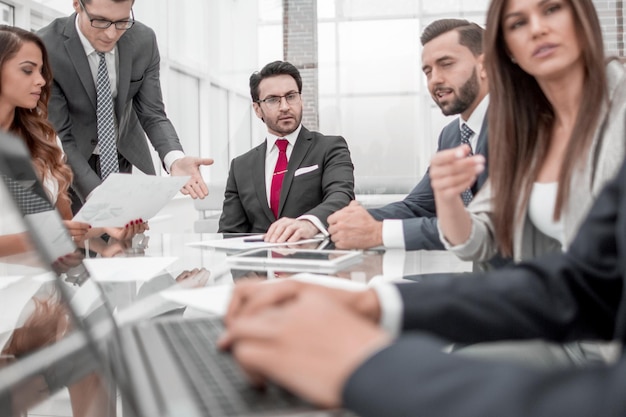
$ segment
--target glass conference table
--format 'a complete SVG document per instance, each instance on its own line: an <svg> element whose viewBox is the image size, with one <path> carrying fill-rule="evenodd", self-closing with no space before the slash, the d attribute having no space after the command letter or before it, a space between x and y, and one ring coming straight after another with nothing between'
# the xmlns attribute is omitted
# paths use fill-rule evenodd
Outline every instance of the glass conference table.
<svg viewBox="0 0 626 417"><path fill-rule="evenodd" d="M101 416L126 415L117 399L117 390L101 367L102 357L98 358L68 311L66 300L71 299L73 309L83 309L87 321L102 312L83 300L90 298L86 283L93 280L86 271L98 279L119 324L143 320L150 317L174 314L192 318L217 313L211 308L205 309L171 296L184 290L203 289L248 278L277 279L292 275L274 267L244 267L230 264L226 259L235 252L211 247L205 242L229 238L218 234L148 233L125 243L95 239L79 245L85 262L77 266L71 258L62 273L63 294L59 294L58 283L40 262L36 253L27 253L0 260L0 344L3 348L0 358L0 415L71 416ZM472 263L461 261L451 254L443 251L433 251L365 250L359 261L329 275L365 285L374 281L399 280L404 276L419 274L458 273L471 271ZM304 268L301 272L320 273Z"/></svg>

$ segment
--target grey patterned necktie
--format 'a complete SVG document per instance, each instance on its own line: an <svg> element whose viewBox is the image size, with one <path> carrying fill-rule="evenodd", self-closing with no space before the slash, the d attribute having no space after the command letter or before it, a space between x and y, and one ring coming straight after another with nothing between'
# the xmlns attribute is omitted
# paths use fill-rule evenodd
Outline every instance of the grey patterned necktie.
<svg viewBox="0 0 626 417"><path fill-rule="evenodd" d="M101 179L105 180L110 173L119 172L119 166L115 136L113 105L113 100L111 92L109 77L106 65L105 55L101 52L97 52L100 59L97 74L97 126L98 142L100 153L100 159Z"/></svg>
<svg viewBox="0 0 626 417"><path fill-rule="evenodd" d="M461 126L461 143L470 146L470 151L469 156L473 155L473 150L470 142L470 138L474 132L464 123ZM466 190L461 193L462 199L465 206L469 205L473 198L473 194L471 188L467 188Z"/></svg>

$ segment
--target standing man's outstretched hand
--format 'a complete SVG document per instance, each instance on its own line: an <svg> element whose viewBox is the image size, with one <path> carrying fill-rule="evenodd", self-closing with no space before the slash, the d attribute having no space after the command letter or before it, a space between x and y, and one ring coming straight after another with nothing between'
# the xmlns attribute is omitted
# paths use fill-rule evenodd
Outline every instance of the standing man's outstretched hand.
<svg viewBox="0 0 626 417"><path fill-rule="evenodd" d="M210 165L214 163L213 159L188 156L175 160L170 169L172 176L191 176L189 180L181 190L181 193L185 195L189 195L193 198L205 198L208 194L208 188L201 175L199 167L202 165Z"/></svg>

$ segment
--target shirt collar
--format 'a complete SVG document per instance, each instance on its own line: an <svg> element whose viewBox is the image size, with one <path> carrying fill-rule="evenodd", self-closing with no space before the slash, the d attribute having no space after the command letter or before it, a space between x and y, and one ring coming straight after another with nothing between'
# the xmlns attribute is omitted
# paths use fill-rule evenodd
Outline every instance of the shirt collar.
<svg viewBox="0 0 626 417"><path fill-rule="evenodd" d="M84 49L87 57L88 56L96 52L95 48L91 44L87 38L83 34L78 23L79 16L80 15L76 14L75 23L76 30L78 34L81 43ZM112 50L104 54L114 54L117 47L117 44Z"/></svg>
<svg viewBox="0 0 626 417"><path fill-rule="evenodd" d="M277 136L269 132L268 132L266 137L267 143L268 152L272 150L274 146L277 139L282 138L287 139L291 146L294 146L302 127L301 123L296 130L289 134L285 136Z"/></svg>
<svg viewBox="0 0 626 417"><path fill-rule="evenodd" d="M486 95L481 101L472 113L467 121L465 121L459 116L459 128L464 123L478 136L482 128L483 122L486 115L489 103L489 95Z"/></svg>

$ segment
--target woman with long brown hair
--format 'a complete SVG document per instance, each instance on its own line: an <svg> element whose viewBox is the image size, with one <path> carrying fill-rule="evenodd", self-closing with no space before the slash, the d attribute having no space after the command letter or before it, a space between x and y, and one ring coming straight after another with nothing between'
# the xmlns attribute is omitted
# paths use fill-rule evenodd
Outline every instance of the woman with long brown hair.
<svg viewBox="0 0 626 417"><path fill-rule="evenodd" d="M485 161L479 156L464 158L468 152L465 146L433 156L430 172L435 196L441 236L447 247L463 259L488 260L498 251L519 261L566 248L575 236L579 226L603 185L616 174L624 155L626 139L626 73L622 64L616 59L605 60L599 21L592 0L495 0L490 4L484 41L485 61L490 87L490 107L488 112L489 168L489 184L480 191L465 211L460 195L474 180L475 174L484 168Z"/></svg>
<svg viewBox="0 0 626 417"><path fill-rule="evenodd" d="M66 163L59 139L47 118L48 112L48 103L53 79L46 50L40 38L31 32L11 26L0 26L0 130L9 132L22 139L29 148L36 171L52 203L56 206L73 238L78 242L86 237L97 236L105 232L119 239L127 239L147 229L147 224L140 222L133 222L125 228L91 230L88 224L71 221L72 215L68 193L72 180L72 172ZM4 219L0 224L0 232L3 236L0 248L0 256L23 251L26 244L18 233L21 222ZM10 203L0 201L0 210L4 212L1 205Z"/></svg>
<svg viewBox="0 0 626 417"><path fill-rule="evenodd" d="M67 220L71 219L70 201L67 192L72 180L72 172L64 162L64 156L56 135L47 118L47 105L50 94L52 76L43 42L36 35L22 29L8 26L0 26L0 130L9 132L22 139L26 144L32 156L32 160L38 175L52 203L56 205L63 218ZM78 238L83 237L90 226L73 222L65 222L71 229L72 235ZM20 222L9 222L5 220L3 234L7 234L12 228L19 227ZM20 239L13 239L18 244L12 248L18 252ZM9 236L4 236L5 243Z"/></svg>

